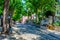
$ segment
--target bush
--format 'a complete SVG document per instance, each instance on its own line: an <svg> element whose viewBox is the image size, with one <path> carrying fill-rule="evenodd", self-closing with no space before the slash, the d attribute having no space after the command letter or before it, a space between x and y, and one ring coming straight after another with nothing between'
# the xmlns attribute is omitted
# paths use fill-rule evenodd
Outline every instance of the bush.
<svg viewBox="0 0 60 40"><path fill-rule="evenodd" d="M60 22L58 21L53 24L56 26L60 26Z"/></svg>

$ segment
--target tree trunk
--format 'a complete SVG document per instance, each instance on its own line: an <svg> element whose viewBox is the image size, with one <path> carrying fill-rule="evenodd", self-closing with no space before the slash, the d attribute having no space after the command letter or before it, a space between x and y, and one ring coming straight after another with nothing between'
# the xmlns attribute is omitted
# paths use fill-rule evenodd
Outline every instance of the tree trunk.
<svg viewBox="0 0 60 40"><path fill-rule="evenodd" d="M38 24L38 13L36 13L36 21Z"/></svg>
<svg viewBox="0 0 60 40"><path fill-rule="evenodd" d="M54 15L52 18L52 26L54 23Z"/></svg>
<svg viewBox="0 0 60 40"><path fill-rule="evenodd" d="M9 0L4 0L4 6L3 17L3 22L2 33L5 33L7 30L7 21L6 23L7 19L7 15L9 7Z"/></svg>
<svg viewBox="0 0 60 40"><path fill-rule="evenodd" d="M30 20L32 21L32 13L31 11L31 16Z"/></svg>
<svg viewBox="0 0 60 40"><path fill-rule="evenodd" d="M55 14L56 13L53 13L52 20L52 26L54 24Z"/></svg>
<svg viewBox="0 0 60 40"><path fill-rule="evenodd" d="M36 23L38 23L38 16L37 7L36 10Z"/></svg>

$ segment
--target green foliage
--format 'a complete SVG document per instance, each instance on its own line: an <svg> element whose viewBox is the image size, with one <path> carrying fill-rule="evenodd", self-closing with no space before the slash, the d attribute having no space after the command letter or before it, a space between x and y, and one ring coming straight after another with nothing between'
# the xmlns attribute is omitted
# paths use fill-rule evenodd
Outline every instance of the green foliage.
<svg viewBox="0 0 60 40"><path fill-rule="evenodd" d="M58 21L53 24L56 26L60 26L60 22Z"/></svg>
<svg viewBox="0 0 60 40"><path fill-rule="evenodd" d="M21 15L22 5L22 0L10 0L10 6L9 11L13 12L12 18L14 19L12 20L19 20L20 19L22 14Z"/></svg>
<svg viewBox="0 0 60 40"><path fill-rule="evenodd" d="M25 2L26 3L22 3L22 0L10 0L9 11L9 13L10 11L12 15L13 13L12 18L15 20L17 20L21 19L22 16L31 16L34 12L36 14L37 12L37 15L39 18L40 21L40 16L42 15L40 15L43 11L43 13L49 10L54 11L55 13L56 7L55 9L55 4L56 4L58 3L54 0L24 0ZM4 1L5 0L0 0L0 15L1 15L3 11Z"/></svg>
<svg viewBox="0 0 60 40"><path fill-rule="evenodd" d="M0 0L0 14L1 16L3 12L4 0Z"/></svg>

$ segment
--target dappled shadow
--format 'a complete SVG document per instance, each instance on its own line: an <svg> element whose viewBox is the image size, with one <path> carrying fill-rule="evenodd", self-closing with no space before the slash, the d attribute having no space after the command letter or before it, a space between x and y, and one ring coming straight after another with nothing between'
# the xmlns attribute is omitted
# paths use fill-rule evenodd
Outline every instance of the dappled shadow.
<svg viewBox="0 0 60 40"><path fill-rule="evenodd" d="M21 29L18 31L23 33L21 34L28 33L37 34L37 30L38 31L36 27L35 26L27 25L21 25L23 26L19 25L21 26L16 27Z"/></svg>
<svg viewBox="0 0 60 40"><path fill-rule="evenodd" d="M9 40L13 39L13 40L17 38L11 37L11 35L9 35L1 34L0 36L0 40Z"/></svg>
<svg viewBox="0 0 60 40"><path fill-rule="evenodd" d="M5 35L0 35L0 39L3 40L1 39L12 40L59 40L60 38L59 39L60 36L54 33L46 31L46 29L39 28L36 26L29 25L25 24L16 24L15 27L12 27L13 30L11 31L15 31L17 32L9 35L7 35L3 36Z"/></svg>
<svg viewBox="0 0 60 40"><path fill-rule="evenodd" d="M43 29L39 28L35 26L23 24L24 25L17 26L17 28L20 28L18 32L16 32L21 34L19 35L25 35L21 37L25 37L24 36L26 37L27 36L35 37L36 36L36 38L31 38L34 40L41 40L39 39L43 40L42 39L46 40L44 39L49 40L59 40L59 39L50 35L51 33L52 32L49 32L45 31L47 32L42 31ZM44 29L44 31L45 30L47 29ZM56 33L55 35L57 35ZM54 33L52 33L52 34L53 34ZM35 36L34 36L34 35L35 35Z"/></svg>

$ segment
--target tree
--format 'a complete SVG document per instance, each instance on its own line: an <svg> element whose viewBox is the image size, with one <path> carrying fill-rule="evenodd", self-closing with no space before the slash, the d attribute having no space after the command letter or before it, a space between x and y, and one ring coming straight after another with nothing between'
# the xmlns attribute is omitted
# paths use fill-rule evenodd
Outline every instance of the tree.
<svg viewBox="0 0 60 40"><path fill-rule="evenodd" d="M42 0L29 0L29 2L33 5L35 13L36 13L36 21L38 24L38 8L40 8L40 1Z"/></svg>
<svg viewBox="0 0 60 40"><path fill-rule="evenodd" d="M27 6L25 7L28 15L28 20L30 15L31 16L34 10L34 8L32 4L29 2L27 0L25 5Z"/></svg>
<svg viewBox="0 0 60 40"><path fill-rule="evenodd" d="M5 33L9 30L6 28L9 28L9 26L7 26L7 17L9 6L9 1L11 0L4 0L4 6L3 17L3 24L2 33Z"/></svg>
<svg viewBox="0 0 60 40"><path fill-rule="evenodd" d="M19 20L21 16L20 15L21 14L21 9L22 9L22 0L10 0L10 7L9 7L9 12L10 12L10 14L12 15L11 17L12 17L13 20ZM17 15L19 15L17 16ZM18 16L19 16L19 17Z"/></svg>

